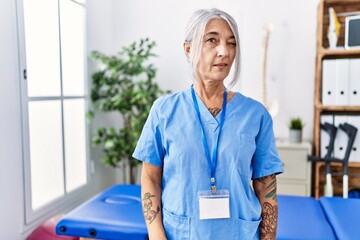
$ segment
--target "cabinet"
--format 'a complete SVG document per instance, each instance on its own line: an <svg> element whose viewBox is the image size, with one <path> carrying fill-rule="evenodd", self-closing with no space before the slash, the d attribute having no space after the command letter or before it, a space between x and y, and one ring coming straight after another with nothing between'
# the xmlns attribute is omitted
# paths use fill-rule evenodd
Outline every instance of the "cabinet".
<svg viewBox="0 0 360 240"><path fill-rule="evenodd" d="M276 143L279 155L283 163L284 173L277 176L277 193L280 194L292 195L303 196L311 196L311 162L307 161L307 155L311 154L312 147L310 142L304 142L297 144L293 143L283 140L278 140Z"/></svg>
<svg viewBox="0 0 360 240"><path fill-rule="evenodd" d="M335 118L352 116L356 117L360 116L360 104L352 104L341 102L332 102L325 99L323 91L325 87L323 81L324 71L323 66L331 68L328 64L322 64L327 60L339 59L354 60L360 58L360 49L352 49L348 50L343 48L344 44L345 30L345 17L352 15L359 15L360 9L360 0L320 0L318 8L317 43L316 69L315 76L314 123L314 154L320 157L322 147L325 142L321 143L321 137L320 125L322 118L326 118L334 120ZM329 49L327 34L327 30L329 23L329 7L334 8L341 26L340 36L337 44L337 48L333 49ZM317 199L323 194L323 187L325 180L325 168L323 163L314 163L314 195ZM360 187L360 159L355 159L355 162L349 162L349 189ZM332 164L334 191L335 195L342 195L342 164ZM353 91L352 94L360 94L360 92ZM357 138L360 138L360 128ZM353 149L359 151L360 149Z"/></svg>

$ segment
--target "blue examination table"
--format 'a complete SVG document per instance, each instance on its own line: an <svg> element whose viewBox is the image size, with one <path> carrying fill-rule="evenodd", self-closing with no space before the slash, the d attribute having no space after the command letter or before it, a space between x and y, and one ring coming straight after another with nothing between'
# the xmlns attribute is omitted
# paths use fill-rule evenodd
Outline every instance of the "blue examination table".
<svg viewBox="0 0 360 240"><path fill-rule="evenodd" d="M65 215L55 228L58 235L76 236L80 237L113 240L134 240L147 239L147 231L141 207L140 190L140 186L136 185L114 185L81 205ZM279 215L277 237L278 240L329 240L337 239L344 240L353 240L360 239L360 199L345 199L337 197L329 198L321 198L317 200L311 197L303 197L280 195L278 196L279 210Z"/></svg>
<svg viewBox="0 0 360 240"><path fill-rule="evenodd" d="M320 198L319 202L320 202L328 221L333 228L335 232L336 237L341 240L360 240L360 199L345 199L338 197L332 198Z"/></svg>
<svg viewBox="0 0 360 240"><path fill-rule="evenodd" d="M140 195L141 197L141 190L139 185L115 185L110 187L65 215L56 227L56 233L59 235L76 236L80 237L101 239L118 240L126 239L137 240L142 240L147 239L147 231L145 221L143 216Z"/></svg>
<svg viewBox="0 0 360 240"><path fill-rule="evenodd" d="M282 240L330 240L334 239L345 240L360 240L360 199L345 199L338 197L323 197L318 200L311 197L303 197L278 195L279 213L278 228L277 235L277 239Z"/></svg>
<svg viewBox="0 0 360 240"><path fill-rule="evenodd" d="M300 197L279 195L278 199L279 217L278 222L277 239L282 240L298 239L299 240L331 240L336 239L332 228L328 222L321 206L315 198L309 197Z"/></svg>

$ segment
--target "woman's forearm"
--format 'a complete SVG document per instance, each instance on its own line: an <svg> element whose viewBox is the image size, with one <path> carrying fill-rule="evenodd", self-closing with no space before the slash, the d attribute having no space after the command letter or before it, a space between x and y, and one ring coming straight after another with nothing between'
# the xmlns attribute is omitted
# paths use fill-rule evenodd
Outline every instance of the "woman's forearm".
<svg viewBox="0 0 360 240"><path fill-rule="evenodd" d="M255 179L253 183L254 189L262 207L262 220L260 226L260 240L275 240L276 236L278 216L278 206L276 192L276 188L277 184L275 175L271 175L263 178Z"/></svg>
<svg viewBox="0 0 360 240"><path fill-rule="evenodd" d="M162 170L161 168L150 164L144 163L143 164L141 179L141 187L142 207L147 227L150 240L161 240L166 239L166 237L162 222L161 205L161 190Z"/></svg>

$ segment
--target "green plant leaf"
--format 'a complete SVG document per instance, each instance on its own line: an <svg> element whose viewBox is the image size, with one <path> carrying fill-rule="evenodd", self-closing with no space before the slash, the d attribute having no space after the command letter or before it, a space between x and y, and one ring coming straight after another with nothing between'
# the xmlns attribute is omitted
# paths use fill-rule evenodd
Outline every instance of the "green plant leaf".
<svg viewBox="0 0 360 240"><path fill-rule="evenodd" d="M297 118L292 118L290 119L289 128L295 130L300 130L304 127L304 123L303 123L301 118L299 117L295 117Z"/></svg>
<svg viewBox="0 0 360 240"><path fill-rule="evenodd" d="M94 112L92 111L88 111L86 114L86 119L89 121L93 120L94 116Z"/></svg>

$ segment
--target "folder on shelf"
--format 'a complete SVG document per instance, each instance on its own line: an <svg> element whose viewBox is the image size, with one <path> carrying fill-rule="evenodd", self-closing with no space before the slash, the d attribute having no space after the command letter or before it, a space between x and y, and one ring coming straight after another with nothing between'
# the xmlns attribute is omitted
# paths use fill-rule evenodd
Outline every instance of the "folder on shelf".
<svg viewBox="0 0 360 240"><path fill-rule="evenodd" d="M360 106L360 58L353 58L355 59L350 59L349 74L349 104L347 105L354 106Z"/></svg>
<svg viewBox="0 0 360 240"><path fill-rule="evenodd" d="M357 135L358 136L356 136L352 150L350 155L349 162L360 162L360 138L359 131ZM360 130L360 116L349 116L349 123L355 127L359 130Z"/></svg>
<svg viewBox="0 0 360 240"><path fill-rule="evenodd" d="M325 105L335 105L335 88L336 68L336 60L330 59L325 59L327 60L323 60L322 75L322 104Z"/></svg>
<svg viewBox="0 0 360 240"><path fill-rule="evenodd" d="M338 106L347 106L349 102L349 59L337 59L336 62L336 67L335 88L335 105Z"/></svg>

